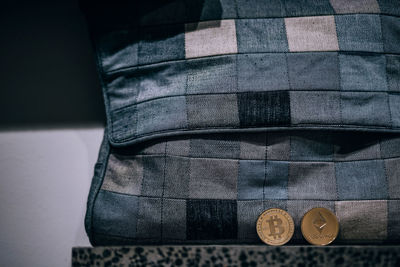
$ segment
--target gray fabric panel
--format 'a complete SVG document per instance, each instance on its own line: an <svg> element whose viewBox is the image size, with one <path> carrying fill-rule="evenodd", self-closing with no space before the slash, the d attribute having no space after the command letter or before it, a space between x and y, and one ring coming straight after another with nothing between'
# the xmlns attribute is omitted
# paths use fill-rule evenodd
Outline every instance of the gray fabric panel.
<svg viewBox="0 0 400 267"><path fill-rule="evenodd" d="M319 199L334 200L337 198L336 189L336 184L334 163L330 162L322 163L324 162L291 162L289 166L288 197L290 199Z"/></svg>
<svg viewBox="0 0 400 267"><path fill-rule="evenodd" d="M400 136L394 135L388 135L390 136L386 136L382 137L381 146L381 154L382 158L400 157Z"/></svg>
<svg viewBox="0 0 400 267"><path fill-rule="evenodd" d="M290 91L290 98L291 118L292 124L310 123L321 124L337 124L341 122L340 103L340 92L296 91Z"/></svg>
<svg viewBox="0 0 400 267"><path fill-rule="evenodd" d="M169 140L168 143L167 150L167 154L173 155L184 156L189 156L190 148L190 140L191 139L187 138L178 137L182 139L177 139Z"/></svg>
<svg viewBox="0 0 400 267"><path fill-rule="evenodd" d="M388 89L391 91L400 92L400 56L398 55L385 55L386 57L386 68L388 83Z"/></svg>
<svg viewBox="0 0 400 267"><path fill-rule="evenodd" d="M329 2L329 0L283 0L285 1L280 1L285 5L286 15L287 16L298 16L315 15L317 16L327 14L334 14L334 11L331 6Z"/></svg>
<svg viewBox="0 0 400 267"><path fill-rule="evenodd" d="M386 93L358 92L342 92L341 95L342 119L344 124L352 124L360 126L362 125L369 126L367 125L376 126L390 126L390 113Z"/></svg>
<svg viewBox="0 0 400 267"><path fill-rule="evenodd" d="M385 52L392 53L400 53L400 37L399 33L400 29L400 21L398 17L386 16L381 16L382 29L383 41L383 45ZM399 7L399 3L397 3L398 7ZM398 9L396 10L400 10L400 8L396 8Z"/></svg>
<svg viewBox="0 0 400 267"><path fill-rule="evenodd" d="M263 200L258 200L256 201L238 201L237 207L238 223L238 239L245 240L249 240L253 241L259 240L256 230L256 222L258 217L263 211Z"/></svg>
<svg viewBox="0 0 400 267"><path fill-rule="evenodd" d="M206 58L194 59L186 62L187 82L187 94L205 93L228 92L237 92L236 55L230 55L228 56L219 56L212 58Z"/></svg>
<svg viewBox="0 0 400 267"><path fill-rule="evenodd" d="M339 41L340 50L347 51L358 51L379 52L383 52L383 47L382 38L380 16L373 14L354 14L350 15L346 15L336 16L335 19L337 27L337 33Z"/></svg>
<svg viewBox="0 0 400 267"><path fill-rule="evenodd" d="M213 21L208 21L185 24L185 54L186 58L191 58L215 55L235 53L238 51L237 46L236 33L235 20L211 20Z"/></svg>
<svg viewBox="0 0 400 267"><path fill-rule="evenodd" d="M400 127L400 93L390 93L389 95L388 93L389 100L390 110L392 125L396 127Z"/></svg>
<svg viewBox="0 0 400 267"><path fill-rule="evenodd" d="M178 96L180 97L163 98L141 103L137 105L138 115L137 130L137 134L140 135L170 129L177 129L187 127L186 107L186 103L185 96Z"/></svg>
<svg viewBox="0 0 400 267"><path fill-rule="evenodd" d="M388 194L389 198L394 199L400 199L400 161L399 157L394 159L386 159L385 162L385 168L387 176L388 188Z"/></svg>
<svg viewBox="0 0 400 267"><path fill-rule="evenodd" d="M143 168L143 174L142 191L142 195L147 196L154 196L161 197L163 190L164 175L165 161L165 156L142 156Z"/></svg>
<svg viewBox="0 0 400 267"><path fill-rule="evenodd" d="M186 200L164 199L163 202L163 221L162 225L163 229L162 228L163 236L162 234L163 239L177 239L182 240L186 239Z"/></svg>
<svg viewBox="0 0 400 267"><path fill-rule="evenodd" d="M190 156L194 157L229 158L239 158L240 154L240 141L238 140L238 136L234 134L230 134L229 140L225 137L218 136L211 134L202 138L196 139L192 139L190 143Z"/></svg>
<svg viewBox="0 0 400 267"><path fill-rule="evenodd" d="M330 2L336 13L340 14L345 13L380 13L379 5L377 1L375 0L350 0L352 1L344 0L330 0Z"/></svg>
<svg viewBox="0 0 400 267"><path fill-rule="evenodd" d="M153 198L141 197L139 201L139 209L137 223L137 238L142 239L161 239L161 198Z"/></svg>
<svg viewBox="0 0 400 267"><path fill-rule="evenodd" d="M336 52L322 52L320 53L288 53L287 56L290 84L291 89L304 89L308 90L313 89L318 89L322 90L327 89L336 90L340 88L339 81L339 73L338 56ZM278 64L283 66L286 64Z"/></svg>
<svg viewBox="0 0 400 267"><path fill-rule="evenodd" d="M190 128L204 127L207 126L213 127L214 126L218 127L225 126L239 126L239 119L237 101L237 96L234 94L227 94L225 95L190 95L186 96L187 100L188 118L188 123Z"/></svg>
<svg viewBox="0 0 400 267"><path fill-rule="evenodd" d="M338 196L341 200L364 199L388 199L388 188L384 166L384 162L381 160L364 160L362 161L340 162L335 163L338 192Z"/></svg>
<svg viewBox="0 0 400 267"><path fill-rule="evenodd" d="M285 8L281 0L269 0L267 5L265 4L265 0L236 0L237 4L238 16L240 18L263 17L280 17L285 15Z"/></svg>
<svg viewBox="0 0 400 267"><path fill-rule="evenodd" d="M288 135L282 135L281 133L269 132L267 138L267 145L268 143L267 151L267 159L278 160L289 160L290 158L290 136Z"/></svg>
<svg viewBox="0 0 400 267"><path fill-rule="evenodd" d="M285 31L284 22L282 18L267 19L263 18L264 19L244 19L236 20L237 33L238 51L242 53L245 52L284 52L288 51L288 45Z"/></svg>
<svg viewBox="0 0 400 267"><path fill-rule="evenodd" d="M129 158L121 158L111 153L107 164L107 168L101 189L111 191L127 194L136 195L140 195L143 176L143 165L141 157Z"/></svg>
<svg viewBox="0 0 400 267"><path fill-rule="evenodd" d="M237 191L238 165L238 160L205 159L195 158L191 159L190 168L189 197L193 198L222 199L237 199Z"/></svg>
<svg viewBox="0 0 400 267"><path fill-rule="evenodd" d="M291 149L291 160L332 160L333 156L333 150L332 135L328 134L321 134L321 132L304 131L293 134L290 141Z"/></svg>
<svg viewBox="0 0 400 267"><path fill-rule="evenodd" d="M289 89L288 77L286 63L285 54L238 54L238 72L237 76L238 82L238 87L239 91L259 91L276 90Z"/></svg>
<svg viewBox="0 0 400 267"><path fill-rule="evenodd" d="M111 235L131 237L136 237L136 228L139 203L139 198L136 196L129 196L125 195L102 190L100 190L94 203L93 218L93 228L94 232Z"/></svg>
<svg viewBox="0 0 400 267"><path fill-rule="evenodd" d="M336 214L339 220L340 229L339 234L339 238L344 241L347 240L374 240L385 239L387 236L387 220L388 212L386 200L377 200L373 201L342 201L336 202Z"/></svg>
<svg viewBox="0 0 400 267"><path fill-rule="evenodd" d="M240 158L243 159L265 159L265 151L266 133L261 132L259 133L249 133L243 134L241 135L240 148Z"/></svg>
<svg viewBox="0 0 400 267"><path fill-rule="evenodd" d="M189 180L190 162L190 158L176 157L167 157L166 160L165 176L164 189L164 197L181 198L187 198L189 194L188 195L189 189Z"/></svg>
<svg viewBox="0 0 400 267"><path fill-rule="evenodd" d="M384 55L346 54L339 54L340 65L340 69L341 85L342 90L348 90L352 91L356 90L363 91L387 91L388 89L387 85L386 70L386 60Z"/></svg>
<svg viewBox="0 0 400 267"><path fill-rule="evenodd" d="M400 239L400 201L398 200L388 200L388 217L388 223L387 236L389 240L396 240L396 241Z"/></svg>

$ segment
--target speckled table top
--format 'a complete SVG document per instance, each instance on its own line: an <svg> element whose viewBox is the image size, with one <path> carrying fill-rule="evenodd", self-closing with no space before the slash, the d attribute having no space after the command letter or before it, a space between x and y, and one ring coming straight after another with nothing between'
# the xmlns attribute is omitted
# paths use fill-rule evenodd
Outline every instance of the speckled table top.
<svg viewBox="0 0 400 267"><path fill-rule="evenodd" d="M370 246L328 246L324 247L310 246L289 246L275 247L260 245L256 245L240 246L236 245L190 246L172 246L165 245L161 246L104 247L77 247L72 249L72 266L257 266L261 265L276 266L400 266L400 245Z"/></svg>

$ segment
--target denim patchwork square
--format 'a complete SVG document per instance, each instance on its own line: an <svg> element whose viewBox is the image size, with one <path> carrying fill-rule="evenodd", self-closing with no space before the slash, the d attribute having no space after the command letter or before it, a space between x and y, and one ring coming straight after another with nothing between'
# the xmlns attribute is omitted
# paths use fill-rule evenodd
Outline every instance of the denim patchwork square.
<svg viewBox="0 0 400 267"><path fill-rule="evenodd" d="M229 159L234 158L239 158L240 154L240 143L238 139L238 136L232 135L232 138L227 139L222 136L213 134L210 134L205 136L198 139L191 139L190 148L190 156L193 157L225 158Z"/></svg>
<svg viewBox="0 0 400 267"><path fill-rule="evenodd" d="M161 240L161 200L160 198L156 198L140 197L139 202L139 209L137 223L137 238L146 239Z"/></svg>
<svg viewBox="0 0 400 267"><path fill-rule="evenodd" d="M234 20L214 20L212 21L207 21L185 24L185 54L186 58L193 58L206 56L227 54L236 53L238 52L237 46L235 22Z"/></svg>
<svg viewBox="0 0 400 267"><path fill-rule="evenodd" d="M336 189L336 184L334 163L330 162L291 162L289 166L288 196L289 199L315 199L334 200L337 198Z"/></svg>
<svg viewBox="0 0 400 267"><path fill-rule="evenodd" d="M93 213L93 219L94 231L101 234L106 234L119 236L136 237L136 226L138 218L137 215L138 214L139 200L138 196L131 196L100 190L95 203Z"/></svg>
<svg viewBox="0 0 400 267"><path fill-rule="evenodd" d="M279 199L288 199L288 191L289 163L281 161L267 161L265 168L266 172L263 192L264 196L263 199L270 199L274 200Z"/></svg>
<svg viewBox="0 0 400 267"><path fill-rule="evenodd" d="M306 160L325 161L332 160L333 156L333 151L332 136L325 133L309 131L301 131L291 137L291 160Z"/></svg>
<svg viewBox="0 0 400 267"><path fill-rule="evenodd" d="M379 16L374 14L354 14L350 15L343 15L335 17L336 24L340 50L347 51L358 51L379 52L383 52L383 48L381 28L381 24Z"/></svg>
<svg viewBox="0 0 400 267"><path fill-rule="evenodd" d="M366 199L383 199L388 198L388 187L385 170L384 162L381 160L365 160L361 161L339 162L335 163L336 176L337 182L338 198L341 200Z"/></svg>
<svg viewBox="0 0 400 267"><path fill-rule="evenodd" d="M170 199L163 199L162 208L162 239L182 240L186 240L186 200Z"/></svg>
<svg viewBox="0 0 400 267"><path fill-rule="evenodd" d="M238 194L237 199L241 200L246 199L263 199L265 179L266 178L265 169L265 162L262 160L240 160L239 162L238 183L237 188L238 186Z"/></svg>
<svg viewBox="0 0 400 267"><path fill-rule="evenodd" d="M335 211L335 208L334 201L329 201L307 200L287 200L287 211L292 217L294 221L295 225L295 229L294 234L292 239L294 240L306 242L300 230L301 224L301 220L305 213L311 209L317 207L321 207L326 208L333 212Z"/></svg>
<svg viewBox="0 0 400 267"><path fill-rule="evenodd" d="M400 92L400 56L398 55L385 55L386 57L386 71L388 82L388 88L391 92L392 91Z"/></svg>
<svg viewBox="0 0 400 267"><path fill-rule="evenodd" d="M240 159L265 159L266 149L265 150L266 140L266 133L254 133L248 132L250 133L242 134L240 137Z"/></svg>
<svg viewBox="0 0 400 267"><path fill-rule="evenodd" d="M267 159L276 160L289 160L290 158L290 135L284 134L281 133L283 132L269 132L267 136L267 146L268 144L267 151Z"/></svg>
<svg viewBox="0 0 400 267"><path fill-rule="evenodd" d="M380 147L381 145L381 157L383 158L387 158L400 157L400 136L390 136L389 134L389 136L381 138Z"/></svg>
<svg viewBox="0 0 400 267"><path fill-rule="evenodd" d="M241 127L254 126L281 125L290 124L290 104L289 93L286 91L268 91L266 92L252 92L238 93L238 104L240 125Z"/></svg>
<svg viewBox="0 0 400 267"><path fill-rule="evenodd" d="M340 222L340 227L339 238L342 240L352 240L356 241L367 240L374 240L385 239L387 236L388 213L387 202L386 200L370 200L366 201L340 201L335 203L336 210L336 214Z"/></svg>
<svg viewBox="0 0 400 267"><path fill-rule="evenodd" d="M108 161L107 167L102 186L101 189L125 194L136 195L141 195L141 190L143 175L143 164L140 156L133 159L129 159L119 158L117 155L111 154Z"/></svg>
<svg viewBox="0 0 400 267"><path fill-rule="evenodd" d="M398 218L400 218L400 201L398 200L388 200L387 203L388 213L387 217L388 221L387 230L387 236L389 240L396 241L400 238L400 226Z"/></svg>
<svg viewBox="0 0 400 267"><path fill-rule="evenodd" d="M121 29L121 30L112 32L102 35L99 41L99 46L98 48L102 66L105 72L107 72L119 69L133 66L137 65L138 61L137 53L138 47L138 29Z"/></svg>
<svg viewBox="0 0 400 267"><path fill-rule="evenodd" d="M285 5L286 15L287 16L295 16L316 15L333 14L334 12L329 2L329 0L283 0L285 1L280 1Z"/></svg>
<svg viewBox="0 0 400 267"><path fill-rule="evenodd" d="M386 93L360 92L342 92L341 95L342 119L343 123L347 124L380 126L390 126L390 112Z"/></svg>
<svg viewBox="0 0 400 267"><path fill-rule="evenodd" d="M239 167L238 160L224 159L191 158L190 161L189 197L194 199L198 198L203 199L237 199L237 195L238 171Z"/></svg>
<svg viewBox="0 0 400 267"><path fill-rule="evenodd" d="M131 71L125 72L120 73L117 77L113 77L108 80L106 86L106 92L108 99L109 97L109 102L110 110L117 110L129 106L133 105L137 103L137 98L139 94L140 90L140 82L141 82L140 78L141 72L135 71Z"/></svg>
<svg viewBox="0 0 400 267"><path fill-rule="evenodd" d="M388 194L390 199L400 199L400 178L399 180L400 174L400 158L395 158L391 159L387 159L384 161L387 178L388 188Z"/></svg>
<svg viewBox="0 0 400 267"><path fill-rule="evenodd" d="M210 58L206 58L194 59L186 62L187 82L187 94L193 94L200 93L198 94L221 92L237 92L236 55L230 55L228 56L221 56Z"/></svg>
<svg viewBox="0 0 400 267"><path fill-rule="evenodd" d="M387 91L386 66L386 60L384 55L351 54L339 54L340 67L341 87L343 90L356 91Z"/></svg>
<svg viewBox="0 0 400 267"><path fill-rule="evenodd" d="M268 19L262 18L264 19L242 19L236 20L237 33L238 51L242 53L257 52L284 52L288 51L288 45L285 30L284 20L281 18L274 18Z"/></svg>
<svg viewBox="0 0 400 267"><path fill-rule="evenodd" d="M330 2L336 13L340 14L353 13L380 13L380 9L377 0L350 0L352 1L344 0L330 0Z"/></svg>
<svg viewBox="0 0 400 267"><path fill-rule="evenodd" d="M161 197L163 192L165 161L165 157L161 155L151 155L147 156L143 156L142 159L143 167L142 192L142 196Z"/></svg>
<svg viewBox="0 0 400 267"><path fill-rule="evenodd" d="M285 23L288 42L290 52L315 51L335 51L339 50L337 35L336 33L335 20L333 16L313 16L311 17L303 17L285 18Z"/></svg>
<svg viewBox="0 0 400 267"><path fill-rule="evenodd" d="M168 140L167 150L167 154L171 155L180 156L188 156L190 151L190 140L191 139L187 138L177 137L179 138L175 138Z"/></svg>
<svg viewBox="0 0 400 267"><path fill-rule="evenodd" d="M289 89L289 85L285 55L283 54L245 54L243 55L238 55L238 71L237 75L239 91L261 91L276 90Z"/></svg>
<svg viewBox="0 0 400 267"><path fill-rule="evenodd" d="M386 16L381 16L383 43L384 51L388 53L400 53L400 21L398 17Z"/></svg>
<svg viewBox="0 0 400 267"><path fill-rule="evenodd" d="M140 31L140 40L138 50L138 64L149 64L168 60L172 60L183 59L185 56L185 46L184 29L183 25L177 24L173 25L160 25L152 27L148 27L144 28Z"/></svg>
<svg viewBox="0 0 400 267"><path fill-rule="evenodd" d="M291 117L293 124L312 123L322 123L335 124L340 123L341 119L340 108L340 92L331 92L309 91L290 91Z"/></svg>
<svg viewBox="0 0 400 267"><path fill-rule="evenodd" d="M186 212L187 216L186 226L187 232L187 240L207 240L230 239L236 239L238 227L237 220L237 204L235 200L196 200L192 199L187 201L187 208Z"/></svg>
<svg viewBox="0 0 400 267"><path fill-rule="evenodd" d="M237 98L236 94L217 94L215 95L190 95L186 96L187 102L188 122L189 128L198 128L207 126L211 127L215 126L219 127L224 126L238 126L239 124L238 109Z"/></svg>
<svg viewBox="0 0 400 267"><path fill-rule="evenodd" d="M183 128L187 126L186 110L186 103L185 96L181 96L177 97L174 97L157 99L141 103L137 105L138 110L137 135L143 135L147 133L160 131L172 129L176 129Z"/></svg>
<svg viewBox="0 0 400 267"><path fill-rule="evenodd" d="M237 4L238 18L246 18L269 17L281 17L285 16L285 8L281 0L269 0L267 5L264 0L236 0Z"/></svg>
<svg viewBox="0 0 400 267"><path fill-rule="evenodd" d="M256 223L259 215L264 211L263 204L263 200L254 200L250 201L237 201L237 210L238 232L238 239L243 240L252 240L250 241L260 240L257 234L256 229Z"/></svg>
<svg viewBox="0 0 400 267"><path fill-rule="evenodd" d="M335 160L340 161L361 160L372 159L376 159L381 157L381 152L380 141L379 136L373 133L366 133L360 134L357 132L339 132L335 134L333 142L335 147Z"/></svg>
<svg viewBox="0 0 400 267"><path fill-rule="evenodd" d="M392 122L392 126L399 128L400 126L400 104L399 106L400 100L400 92L398 93L390 93L388 94L389 100L391 118Z"/></svg>
<svg viewBox="0 0 400 267"><path fill-rule="evenodd" d="M217 0L219 1L211 0L184 0L186 7L186 15L187 21L195 21L214 20L232 18L236 18L236 10L235 6L230 3L230 0Z"/></svg>
<svg viewBox="0 0 400 267"><path fill-rule="evenodd" d="M400 14L400 12L398 0L378 0L381 12L384 14L391 14L399 16Z"/></svg>
<svg viewBox="0 0 400 267"><path fill-rule="evenodd" d="M154 66L146 67L142 67L136 74L140 82L135 89L138 90L137 102L140 102L160 97L179 95L185 94L186 77L185 66L184 62L175 62L170 64L159 64Z"/></svg>
<svg viewBox="0 0 400 267"><path fill-rule="evenodd" d="M293 89L304 89L308 90L313 89L318 89L322 90L327 89L336 90L340 88L339 81L339 75L338 58L336 52L323 52L319 53L291 53L287 54L289 77L290 87Z"/></svg>
<svg viewBox="0 0 400 267"><path fill-rule="evenodd" d="M165 158L165 177L163 182L164 184L164 191L163 196L169 198L167 197L176 198L187 198L189 194L189 180L190 160L189 158L169 156Z"/></svg>

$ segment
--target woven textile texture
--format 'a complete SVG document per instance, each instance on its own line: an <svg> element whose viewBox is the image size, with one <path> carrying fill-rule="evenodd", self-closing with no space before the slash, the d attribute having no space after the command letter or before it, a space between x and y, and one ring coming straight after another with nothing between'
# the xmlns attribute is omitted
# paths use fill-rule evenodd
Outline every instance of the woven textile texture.
<svg viewBox="0 0 400 267"><path fill-rule="evenodd" d="M85 226L93 245L153 243L260 243L255 230L256 219L263 210L274 207L285 209L294 217L296 229L292 242L305 243L298 224L308 208L325 207L335 212L340 224L338 243L400 242L400 0L301 0L248 1L242 0L150 0L91 5L86 1L80 1L93 41L107 114L107 124L89 195Z"/></svg>

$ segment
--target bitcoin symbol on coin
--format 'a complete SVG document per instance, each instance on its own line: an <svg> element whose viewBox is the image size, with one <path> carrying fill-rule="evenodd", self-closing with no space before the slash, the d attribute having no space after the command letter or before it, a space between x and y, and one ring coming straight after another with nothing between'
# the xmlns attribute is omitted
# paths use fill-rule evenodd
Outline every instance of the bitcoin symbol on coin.
<svg viewBox="0 0 400 267"><path fill-rule="evenodd" d="M281 236L284 232L285 230L282 225L282 220L275 215L276 216L270 216L270 220L266 220L269 224L270 233L269 236L272 236L274 239L281 238ZM278 228L278 231L275 230Z"/></svg>
<svg viewBox="0 0 400 267"><path fill-rule="evenodd" d="M264 211L258 218L256 226L257 233L261 240L265 243L271 245L282 245L286 243L290 240L293 235L294 231L294 223L292 217L285 211L281 209L276 208L272 208Z"/></svg>

